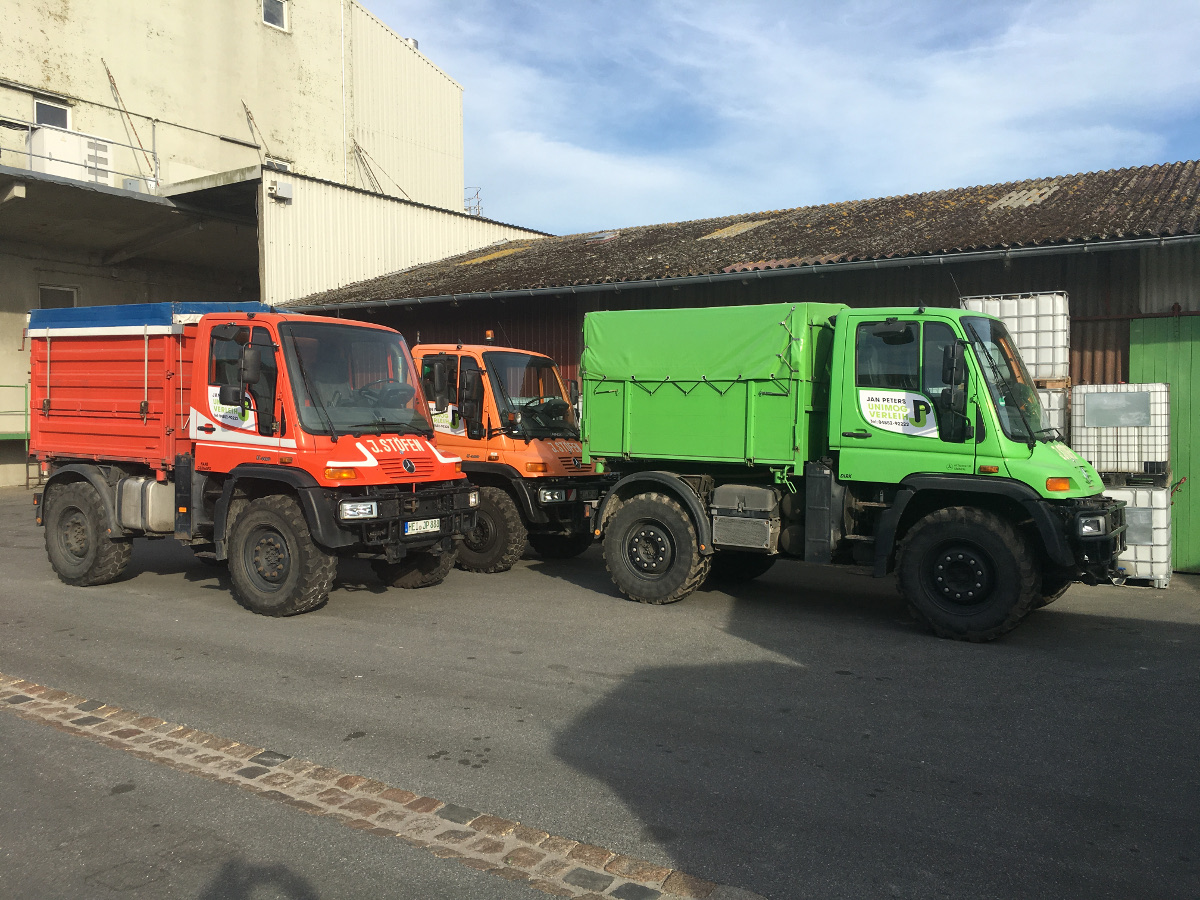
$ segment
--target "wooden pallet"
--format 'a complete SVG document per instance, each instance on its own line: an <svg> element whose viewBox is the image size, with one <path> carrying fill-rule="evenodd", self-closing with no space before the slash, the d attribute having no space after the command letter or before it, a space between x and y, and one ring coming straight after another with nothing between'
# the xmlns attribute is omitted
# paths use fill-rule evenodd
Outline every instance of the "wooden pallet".
<svg viewBox="0 0 1200 900"><path fill-rule="evenodd" d="M1071 378L1065 378L1047 379L1041 378L1035 378L1034 381L1037 388L1043 390L1069 390L1071 386Z"/></svg>

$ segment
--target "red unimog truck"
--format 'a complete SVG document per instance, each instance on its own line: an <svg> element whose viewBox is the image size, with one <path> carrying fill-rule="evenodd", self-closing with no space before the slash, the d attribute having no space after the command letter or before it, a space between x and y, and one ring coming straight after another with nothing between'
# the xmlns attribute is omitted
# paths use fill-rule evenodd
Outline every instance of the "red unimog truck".
<svg viewBox="0 0 1200 900"><path fill-rule="evenodd" d="M462 569L480 572L505 572L522 556L526 541L544 558L571 558L583 552L592 542L592 508L614 478L598 475L592 465L583 462L575 406L578 400L578 385L574 381L567 392L553 360L543 354L489 344L478 345L450 344L417 344L412 350L427 382L440 369L445 369L450 401L444 411L433 415L439 446L463 459L463 470L481 492L475 528L465 533L456 564ZM481 389L483 404L479 417L462 416L462 401Z"/></svg>
<svg viewBox="0 0 1200 900"><path fill-rule="evenodd" d="M321 605L329 594L339 556L367 557L385 583L404 588L440 583L453 565L458 537L473 528L478 493L461 472L460 459L438 452L427 402L403 336L389 328L296 314L278 314L259 304L165 303L32 311L28 327L31 349L31 447L48 481L35 500L50 563L61 580L70 585L100 585L118 578L130 558L133 537L173 538L228 565L235 598L250 611L274 617L301 613ZM442 391L434 403L446 407L444 371L433 374Z"/></svg>

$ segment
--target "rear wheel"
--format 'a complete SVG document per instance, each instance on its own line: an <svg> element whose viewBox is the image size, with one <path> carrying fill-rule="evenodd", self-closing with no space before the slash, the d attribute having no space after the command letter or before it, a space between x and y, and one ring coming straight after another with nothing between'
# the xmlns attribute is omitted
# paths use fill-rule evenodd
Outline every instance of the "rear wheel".
<svg viewBox="0 0 1200 900"><path fill-rule="evenodd" d="M475 527L464 534L457 561L459 568L472 572L493 573L507 571L519 560L524 551L526 540L526 530L516 503L506 491L497 487L485 486L480 488Z"/></svg>
<svg viewBox="0 0 1200 900"><path fill-rule="evenodd" d="M564 559L573 558L581 554L589 548L593 542L593 537L590 531L585 531L577 534L568 535L528 534L528 540L533 549L545 559Z"/></svg>
<svg viewBox="0 0 1200 900"><path fill-rule="evenodd" d="M109 521L102 499L95 487L85 481L52 487L49 491L43 515L47 556L57 576L66 584L76 586L93 586L109 583L118 578L128 564L132 549L132 541L122 540L115 541L108 535Z"/></svg>
<svg viewBox="0 0 1200 900"><path fill-rule="evenodd" d="M913 613L941 637L979 642L991 640L1014 628L1040 598L1041 583L1035 555L1008 521L990 512L968 507L953 507L937 510L915 524L902 541L897 568L900 588Z"/></svg>
<svg viewBox="0 0 1200 900"><path fill-rule="evenodd" d="M606 565L615 584L629 598L643 603L664 604L681 600L698 588L708 574L711 558L700 554L696 530L692 521L681 505L673 497L652 492L635 497L620 507L606 529L603 546Z"/></svg>
<svg viewBox="0 0 1200 900"><path fill-rule="evenodd" d="M453 551L434 554L430 552L415 552L397 563L391 563L381 560L374 560L371 565L377 576L388 586L407 589L412 589L431 586L441 583L455 564L457 554Z"/></svg>
<svg viewBox="0 0 1200 900"><path fill-rule="evenodd" d="M711 564L710 577L713 581L730 584L740 583L752 580L766 573L777 562L778 557L759 553L731 550L720 550L713 555Z"/></svg>
<svg viewBox="0 0 1200 900"><path fill-rule="evenodd" d="M316 608L327 600L337 569L337 557L314 543L299 503L293 497L277 495L250 502L238 516L234 523L229 543L228 566L234 595L240 605L257 614L278 617L294 615Z"/></svg>

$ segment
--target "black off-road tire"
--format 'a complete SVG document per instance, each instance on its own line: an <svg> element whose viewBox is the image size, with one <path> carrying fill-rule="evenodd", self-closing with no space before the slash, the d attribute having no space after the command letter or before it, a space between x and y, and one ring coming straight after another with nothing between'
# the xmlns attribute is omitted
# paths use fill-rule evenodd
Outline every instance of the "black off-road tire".
<svg viewBox="0 0 1200 900"><path fill-rule="evenodd" d="M1074 572L1062 569L1047 569L1042 571L1041 588L1041 597L1034 602L1032 609L1040 609L1054 602L1066 593L1075 581Z"/></svg>
<svg viewBox="0 0 1200 900"><path fill-rule="evenodd" d="M294 615L312 610L326 602L337 571L337 556L315 543L298 502L291 496L276 495L249 502L234 521L229 542L227 561L234 597L241 606L257 614L278 617Z"/></svg>
<svg viewBox="0 0 1200 900"><path fill-rule="evenodd" d="M397 563L388 563L382 560L374 560L371 564L377 576L387 585L391 587L410 589L434 586L441 583L446 577L455 564L457 554L453 551L436 553L422 551L413 553Z"/></svg>
<svg viewBox="0 0 1200 900"><path fill-rule="evenodd" d="M520 511L512 497L503 489L491 486L479 487L479 502L476 512L476 527L464 535L458 554L457 565L461 570L483 573L496 573L509 570L524 554L527 534Z"/></svg>
<svg viewBox="0 0 1200 900"><path fill-rule="evenodd" d="M935 511L916 523L906 534L900 548L897 570L900 589L914 615L941 637L978 642L993 640L1015 627L1041 597L1040 565L1034 552L1008 521L993 513L970 507L951 507Z"/></svg>
<svg viewBox="0 0 1200 900"><path fill-rule="evenodd" d="M578 556L587 550L593 543L593 535L589 530L575 534L569 535L557 535L532 533L528 535L528 540L532 548L544 559L570 559Z"/></svg>
<svg viewBox="0 0 1200 900"><path fill-rule="evenodd" d="M48 492L43 512L45 546L50 563L59 579L66 584L74 586L94 586L109 583L117 579L127 566L132 552L132 542L128 540L113 540L108 533L109 521L103 502L95 487L85 481L52 487Z"/></svg>
<svg viewBox="0 0 1200 900"><path fill-rule="evenodd" d="M743 583L754 579L766 573L777 562L778 557L764 554L733 550L720 550L713 554L709 577L711 581L727 584Z"/></svg>
<svg viewBox="0 0 1200 900"><path fill-rule="evenodd" d="M606 566L617 588L630 599L649 604L665 604L679 601L693 592L702 584L709 571L711 558L700 553L696 530L690 516L673 497L650 491L623 503L608 523L603 542Z"/></svg>

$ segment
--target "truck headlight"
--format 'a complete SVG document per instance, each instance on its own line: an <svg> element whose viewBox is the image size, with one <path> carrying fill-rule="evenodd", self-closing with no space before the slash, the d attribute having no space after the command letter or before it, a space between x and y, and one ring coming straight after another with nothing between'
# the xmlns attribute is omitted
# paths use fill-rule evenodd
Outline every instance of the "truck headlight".
<svg viewBox="0 0 1200 900"><path fill-rule="evenodd" d="M538 494L539 504L564 502L567 500L567 493L566 489L558 488L540 488Z"/></svg>
<svg viewBox="0 0 1200 900"><path fill-rule="evenodd" d="M468 502L470 507L477 507L479 503L479 492L476 490L474 490L469 493L469 498Z"/></svg>
<svg viewBox="0 0 1200 900"><path fill-rule="evenodd" d="M369 519L378 517L378 507L376 501L342 501L339 505L339 518L344 520L355 519Z"/></svg>
<svg viewBox="0 0 1200 900"><path fill-rule="evenodd" d="M1079 519L1079 532L1082 537L1100 536L1107 533L1105 516L1091 516L1085 517Z"/></svg>

